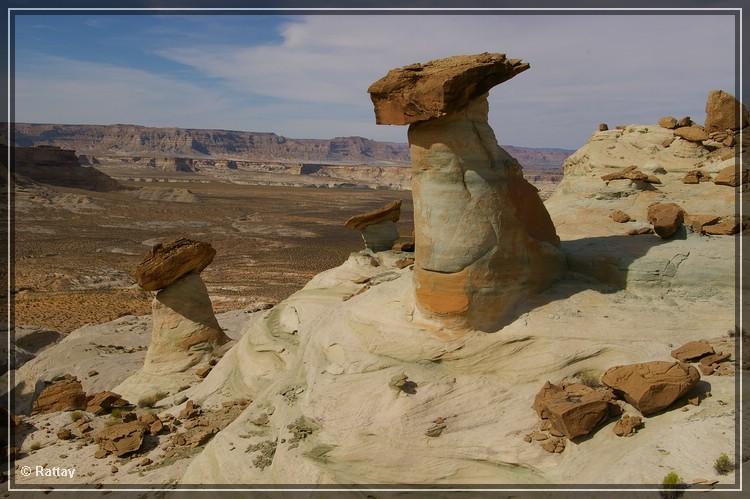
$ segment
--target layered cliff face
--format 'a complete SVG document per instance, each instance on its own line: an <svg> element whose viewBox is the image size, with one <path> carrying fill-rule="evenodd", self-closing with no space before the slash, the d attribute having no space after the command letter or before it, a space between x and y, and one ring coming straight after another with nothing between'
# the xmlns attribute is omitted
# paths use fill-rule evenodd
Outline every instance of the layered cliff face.
<svg viewBox="0 0 750 499"><path fill-rule="evenodd" d="M338 137L330 140L316 139L293 139L269 133L215 130L169 128L154 128L132 125L74 125L28 124L18 123L15 130L17 146L54 145L75 150L83 154L106 154L147 156L219 157L250 160L262 160L266 159L304 161L360 162L387 162L408 163L408 147L404 144L375 141L360 137Z"/></svg>

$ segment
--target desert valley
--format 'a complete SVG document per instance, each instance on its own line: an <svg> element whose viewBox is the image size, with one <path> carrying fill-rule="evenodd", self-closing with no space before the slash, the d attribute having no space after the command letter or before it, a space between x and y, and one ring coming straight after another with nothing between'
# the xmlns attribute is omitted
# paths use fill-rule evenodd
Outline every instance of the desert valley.
<svg viewBox="0 0 750 499"><path fill-rule="evenodd" d="M484 486L613 485L722 489L736 485L741 454L736 430L739 383L750 364L740 357L740 345L749 345L736 317L738 242L748 222L737 214L750 179L738 160L747 157L748 111L727 92L714 90L706 98L706 116L664 116L657 124L592 124L592 135L577 151L501 146L487 120L489 90L530 69L529 63L500 54L482 53L413 64L391 70L368 88L378 125L408 125L408 145L360 138L294 139L270 133L112 125L16 124L12 142L14 252L13 285L14 339L4 380L8 381L13 440L6 443L16 471L7 478L18 487L233 484L246 486L330 484ZM76 469L72 476L25 475L22 469L63 462Z"/></svg>

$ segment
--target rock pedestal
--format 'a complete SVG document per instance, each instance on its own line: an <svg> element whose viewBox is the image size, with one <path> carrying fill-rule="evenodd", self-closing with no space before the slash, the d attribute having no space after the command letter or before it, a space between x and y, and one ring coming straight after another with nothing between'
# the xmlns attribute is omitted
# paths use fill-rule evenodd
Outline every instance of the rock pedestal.
<svg viewBox="0 0 750 499"><path fill-rule="evenodd" d="M154 247L137 268L136 275L139 284L147 290L159 290L152 303L152 335L143 368L144 373L157 375L182 372L203 361L208 361L214 349L229 340L220 327L214 314L207 290L199 274L213 259L215 251L208 243L186 239L178 240Z"/></svg>
<svg viewBox="0 0 750 499"><path fill-rule="evenodd" d="M359 215L352 217L345 222L345 226L348 228L361 231L366 248L376 252L390 250L398 239L399 235L396 224L400 217L401 200L397 200L392 202L381 208Z"/></svg>
<svg viewBox="0 0 750 499"><path fill-rule="evenodd" d="M496 54L453 57L393 70L370 87L378 124L410 124L408 135L412 165L412 190L414 198L415 252L415 282L417 303L422 313L430 317L442 319L448 326L469 327L487 331L496 330L507 322L514 306L531 292L541 290L560 275L564 262L554 226L535 188L524 179L519 163L500 147L488 122L487 90L528 68L528 64Z"/></svg>
<svg viewBox="0 0 750 499"><path fill-rule="evenodd" d="M143 367L144 372L155 374L163 374L184 371L209 358L215 348L228 341L218 323L214 314L207 290L199 274L191 273L182 277L166 288L158 292L152 303L152 336Z"/></svg>

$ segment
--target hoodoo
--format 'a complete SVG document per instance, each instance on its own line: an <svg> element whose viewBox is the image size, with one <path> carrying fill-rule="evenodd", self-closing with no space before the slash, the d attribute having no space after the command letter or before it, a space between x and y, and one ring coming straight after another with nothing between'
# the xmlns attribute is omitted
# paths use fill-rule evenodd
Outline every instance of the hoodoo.
<svg viewBox="0 0 750 499"><path fill-rule="evenodd" d="M116 392L135 400L155 386L166 387L164 391L168 393L194 377L192 368L206 366L217 353L219 347L229 341L215 317L207 289L199 274L213 259L215 251L210 244L183 238L153 247L136 269L135 277L140 286L147 290L157 291L152 304L152 335L142 369L119 386Z"/></svg>
<svg viewBox="0 0 750 499"><path fill-rule="evenodd" d="M488 121L487 92L493 87L528 69L530 65L518 59L507 59L504 54L483 54L456 56L395 69L369 87L378 124L409 125L408 137L411 153L416 255L415 280L417 305L427 317L442 319L447 326L470 327L487 331L495 330L508 322L513 306L530 293L545 288L562 273L564 262L555 228L535 188L524 179L519 163L498 145Z"/></svg>

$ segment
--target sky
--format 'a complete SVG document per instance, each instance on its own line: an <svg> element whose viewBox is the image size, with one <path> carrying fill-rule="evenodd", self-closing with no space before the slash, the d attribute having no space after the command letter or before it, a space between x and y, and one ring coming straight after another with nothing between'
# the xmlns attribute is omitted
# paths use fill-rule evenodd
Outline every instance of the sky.
<svg viewBox="0 0 750 499"><path fill-rule="evenodd" d="M735 19L728 15L500 15L320 15L298 16L254 15L15 15L15 118L17 122L141 125L273 132L293 138L327 138L352 135L406 143L406 127L376 125L367 87L393 67L459 54L499 52L530 62L532 68L490 91L490 122L501 144L578 149L599 124L654 123L663 115L689 116L702 123L706 96L711 89L723 89L735 94Z"/></svg>

